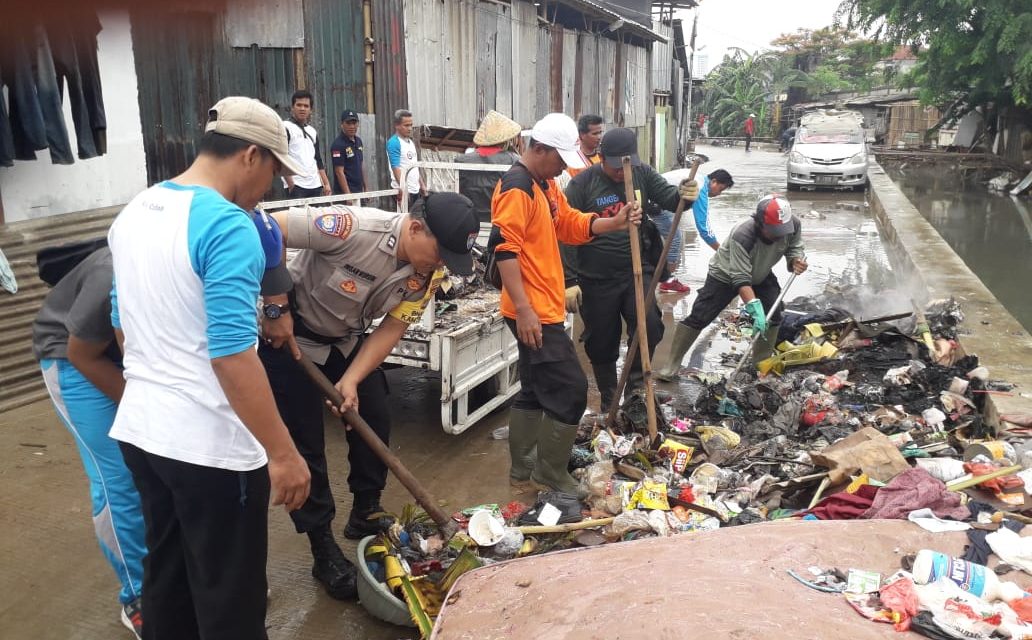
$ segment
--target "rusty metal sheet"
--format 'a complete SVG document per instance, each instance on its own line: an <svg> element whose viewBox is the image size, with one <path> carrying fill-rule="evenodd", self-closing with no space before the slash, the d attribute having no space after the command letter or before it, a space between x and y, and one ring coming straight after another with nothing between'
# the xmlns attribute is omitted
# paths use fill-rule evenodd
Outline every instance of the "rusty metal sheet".
<svg viewBox="0 0 1032 640"><path fill-rule="evenodd" d="M608 125L616 123L616 55L618 43L608 38L600 37L597 41L598 78L599 94L600 101L599 106L599 113Z"/></svg>
<svg viewBox="0 0 1032 640"><path fill-rule="evenodd" d="M529 129L538 117L537 104L538 33L540 29L537 18L537 8L529 2L519 0L512 3L511 27L512 35L511 78L513 110L512 118Z"/></svg>
<svg viewBox="0 0 1032 640"><path fill-rule="evenodd" d="M596 34L581 33L578 42L578 89L579 98L578 111L579 115L588 114L596 114L601 115L601 106L603 89L599 77L598 42L599 38Z"/></svg>
<svg viewBox="0 0 1032 640"><path fill-rule="evenodd" d="M674 46L673 26L668 22L652 21L652 30L666 37L667 43L657 41L653 43L651 56L652 66L652 90L661 92L670 93L672 88L672 77L675 55Z"/></svg>
<svg viewBox="0 0 1032 640"><path fill-rule="evenodd" d="M552 111L551 92L552 39L550 30L543 27L537 30L537 71L534 77L536 84L536 103L534 121Z"/></svg>
<svg viewBox="0 0 1032 640"><path fill-rule="evenodd" d="M439 0L405 0L403 4L405 20L405 43L409 101L409 107L417 124L430 124L462 128L477 128L476 84L477 80L476 48L477 2L473 0L454 0L444 3Z"/></svg>
<svg viewBox="0 0 1032 640"><path fill-rule="evenodd" d="M313 124L325 142L320 145L326 161L329 157L329 144L338 134L340 113L346 109L362 112L367 111L367 95L362 0L304 0L306 38L304 54L305 87L313 93Z"/></svg>
<svg viewBox="0 0 1032 640"><path fill-rule="evenodd" d="M498 75L496 65L497 56L498 12L499 6L491 4L485 4L476 10L476 114L478 123L490 109L495 107Z"/></svg>
<svg viewBox="0 0 1032 640"><path fill-rule="evenodd" d="M375 169L367 172L367 177L373 185L387 185L388 167L385 153L380 153L384 148L386 141L394 132L392 116L396 109L408 106L403 0L379 0L371 2L375 60L374 65L375 135L363 138L368 155L370 147L376 146L376 160Z"/></svg>
<svg viewBox="0 0 1032 640"><path fill-rule="evenodd" d="M504 5L495 5L498 11L496 25L496 54L495 59L496 69L495 110L512 117L513 111L513 94L514 86L523 86L523 82L513 76L514 65L512 55L513 45L512 8Z"/></svg>
<svg viewBox="0 0 1032 640"><path fill-rule="evenodd" d="M549 112L564 112L563 97L563 52L564 40L563 36L564 30L560 25L552 25L549 29L549 97Z"/></svg>
<svg viewBox="0 0 1032 640"><path fill-rule="evenodd" d="M561 78L562 100L562 112L572 116L579 115L578 105L574 102L577 75L578 71L576 63L577 57L577 51L578 31L563 28L562 35L563 44L562 51L562 74Z"/></svg>
<svg viewBox="0 0 1032 640"><path fill-rule="evenodd" d="M229 46L249 48L253 45L263 48L302 48L305 43L305 28L302 3L282 0L269 2L255 2L251 0L229 0L226 4L226 18L224 24L226 40Z"/></svg>

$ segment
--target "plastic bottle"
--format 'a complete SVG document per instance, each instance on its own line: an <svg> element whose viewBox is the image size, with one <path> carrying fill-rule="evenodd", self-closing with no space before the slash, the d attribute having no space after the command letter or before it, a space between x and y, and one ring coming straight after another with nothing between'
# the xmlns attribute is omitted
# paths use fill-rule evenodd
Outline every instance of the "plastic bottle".
<svg viewBox="0 0 1032 640"><path fill-rule="evenodd" d="M1021 587L1012 582L1001 582L995 573L988 567L926 549L917 552L912 569L914 583L922 585L932 583L942 578L947 578L969 593L987 601L1002 600L1008 602L1029 596Z"/></svg>

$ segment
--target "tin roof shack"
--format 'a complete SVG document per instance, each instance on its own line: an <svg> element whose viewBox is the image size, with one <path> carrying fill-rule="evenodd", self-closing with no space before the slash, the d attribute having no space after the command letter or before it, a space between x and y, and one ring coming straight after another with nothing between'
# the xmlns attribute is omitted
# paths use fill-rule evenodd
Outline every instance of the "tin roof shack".
<svg viewBox="0 0 1032 640"><path fill-rule="evenodd" d="M650 125L653 119L651 57L653 43L665 43L667 38L653 29L650 22L642 23L623 15L607 3L575 0L541 3L518 0L506 3L477 0L401 0L404 17L404 48L408 101L397 99L383 112L404 106L412 111L417 124L468 130L476 129L481 118L492 108L507 114L527 128L548 112L560 111L575 117L585 113L599 113L608 125L636 128L642 155L652 158Z"/></svg>

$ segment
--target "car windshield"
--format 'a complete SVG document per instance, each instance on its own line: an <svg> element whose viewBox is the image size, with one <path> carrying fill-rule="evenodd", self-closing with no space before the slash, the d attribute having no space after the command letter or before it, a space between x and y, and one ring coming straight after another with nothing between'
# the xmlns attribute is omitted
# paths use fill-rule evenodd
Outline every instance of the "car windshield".
<svg viewBox="0 0 1032 640"><path fill-rule="evenodd" d="M804 144L827 144L831 143L842 144L858 144L864 141L863 133L862 129L855 129L851 131L845 131L841 129L819 129L809 128L804 126L798 130L796 138L797 142Z"/></svg>

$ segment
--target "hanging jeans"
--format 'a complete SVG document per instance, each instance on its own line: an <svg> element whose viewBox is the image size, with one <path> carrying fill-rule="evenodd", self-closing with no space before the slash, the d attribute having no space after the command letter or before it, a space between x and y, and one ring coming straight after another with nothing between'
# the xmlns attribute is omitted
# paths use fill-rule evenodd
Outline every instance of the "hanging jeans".
<svg viewBox="0 0 1032 640"><path fill-rule="evenodd" d="M94 527L101 549L121 582L120 601L125 605L141 597L143 577L143 559L146 554L145 531L139 496L131 474L124 461L118 442L108 436L116 411L116 404L93 385L67 359L45 359L40 362L45 383L58 414L75 439L90 485Z"/></svg>

